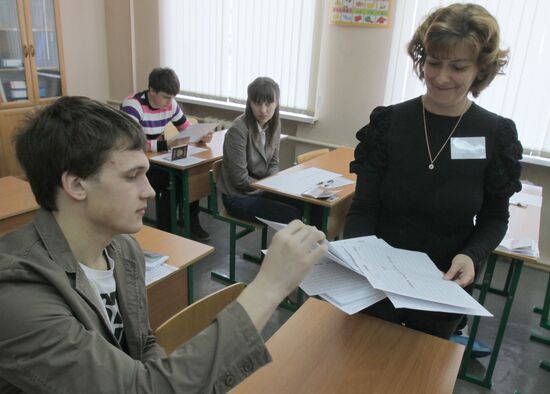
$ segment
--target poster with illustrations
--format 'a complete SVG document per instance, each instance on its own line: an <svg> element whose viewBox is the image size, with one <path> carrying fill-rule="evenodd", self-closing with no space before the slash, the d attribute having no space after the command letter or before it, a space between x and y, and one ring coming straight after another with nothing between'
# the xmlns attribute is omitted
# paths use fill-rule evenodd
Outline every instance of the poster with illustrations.
<svg viewBox="0 0 550 394"><path fill-rule="evenodd" d="M374 0L370 1L364 0L334 0L331 12L331 23L335 24L355 26L375 27L385 27L389 26L389 16L391 0Z"/></svg>

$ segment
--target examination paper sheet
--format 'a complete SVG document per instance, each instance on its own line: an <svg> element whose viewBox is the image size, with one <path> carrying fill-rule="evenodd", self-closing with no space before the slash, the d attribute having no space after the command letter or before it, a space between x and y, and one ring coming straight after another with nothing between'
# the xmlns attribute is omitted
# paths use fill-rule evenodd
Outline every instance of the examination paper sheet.
<svg viewBox="0 0 550 394"><path fill-rule="evenodd" d="M353 181L341 176L341 174L313 167L312 167L290 173L284 174L279 174L256 182L256 184L278 190L289 194L300 195L304 192L320 185L327 187L335 187L334 184L341 186L348 184L353 184Z"/></svg>
<svg viewBox="0 0 550 394"><path fill-rule="evenodd" d="M470 315L492 316L488 311L455 282L443 279L443 275L425 253L417 252L394 248L372 236L345 240L339 245L346 250L362 273L369 281L374 288L389 294L406 297L406 299L393 298L403 303L408 301L406 308L438 311L443 311L442 304L447 312L450 307L465 311ZM428 309L427 303L431 303ZM388 298L393 302L392 297Z"/></svg>
<svg viewBox="0 0 550 394"><path fill-rule="evenodd" d="M188 137L190 138L189 142L197 142L201 140L205 136L209 133L214 131L218 124L204 123L194 124L189 126L184 130L170 137L169 140L180 138L184 138Z"/></svg>
<svg viewBox="0 0 550 394"><path fill-rule="evenodd" d="M356 238L330 242L327 254L315 265L300 286L309 296L318 295L346 313L352 314L388 297L396 308L403 308L484 316L493 316L488 311L455 282L443 279L443 274L425 253L394 248L382 240L374 236ZM278 231L287 225L257 218Z"/></svg>

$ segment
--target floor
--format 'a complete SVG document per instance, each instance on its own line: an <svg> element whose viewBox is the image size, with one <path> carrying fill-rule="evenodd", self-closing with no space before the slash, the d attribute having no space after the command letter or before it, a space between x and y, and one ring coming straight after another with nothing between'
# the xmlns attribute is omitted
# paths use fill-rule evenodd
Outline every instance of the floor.
<svg viewBox="0 0 550 394"><path fill-rule="evenodd" d="M477 393L514 393L516 390L521 393L550 393L550 373L538 367L540 359L550 360L550 346L530 341L529 336L532 329L550 338L550 332L538 327L540 316L531 312L534 305L541 306L549 274L525 267L522 272L521 278L493 377L493 385L491 390L457 379L454 394ZM211 235L211 239L208 243L215 247L215 252L195 265L195 294L198 299L222 287L220 283L214 282L210 277L210 271L228 272L228 224L216 220L201 212L201 222ZM497 318L483 319L479 329L478 338L489 345L495 336L498 321L503 303L503 298L489 293L486 306ZM266 340L291 316L290 312L278 308L261 334ZM258 269L257 265L237 258L237 279L244 282L252 280ZM240 256L243 251L254 252L261 246L258 231L238 241L237 248ZM506 262L498 262L492 284L504 283L507 266ZM488 357L473 361L471 372L484 371L487 366Z"/></svg>

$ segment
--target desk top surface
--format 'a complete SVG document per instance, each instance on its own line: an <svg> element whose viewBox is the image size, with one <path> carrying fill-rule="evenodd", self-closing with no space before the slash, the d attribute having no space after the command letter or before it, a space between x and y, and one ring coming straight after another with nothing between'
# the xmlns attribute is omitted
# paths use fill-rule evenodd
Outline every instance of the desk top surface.
<svg viewBox="0 0 550 394"><path fill-rule="evenodd" d="M354 149L347 147L340 147L328 153L281 171L273 176L288 174L308 168L314 167L338 173L351 180L356 181L356 175L349 172L349 163L354 159ZM286 193L280 190L267 187L253 183L252 187L287 196L292 198L327 207L331 207L338 204L342 201L353 196L355 189L355 183L338 188L337 197L336 199L329 201Z"/></svg>
<svg viewBox="0 0 550 394"><path fill-rule="evenodd" d="M214 251L214 247L204 244L148 226L143 226L141 230L137 233L133 235L139 243L142 249L158 253L169 256L168 264L176 267L180 269L189 266L199 260L208 255Z"/></svg>
<svg viewBox="0 0 550 394"><path fill-rule="evenodd" d="M367 392L374 393L451 393L455 384L463 353L464 347L445 340L359 313L349 316L325 302L311 298L266 342L274 361L262 368L239 385L231 393L297 393L301 392L322 393L348 392L353 393Z"/></svg>
<svg viewBox="0 0 550 394"><path fill-rule="evenodd" d="M29 183L13 176L8 176L0 178L0 220L32 211L37 210L39 206L36 201L33 194Z"/></svg>
<svg viewBox="0 0 550 394"><path fill-rule="evenodd" d="M223 146L225 134L227 130L222 130L214 133L211 142L206 144L204 143L194 143L190 144L207 150L193 155L193 157L204 159L203 161L188 166L174 165L168 161L160 163L161 162L155 162L155 164L178 169L183 170L221 159L223 156ZM165 152L148 152L147 157L149 158L167 153Z"/></svg>

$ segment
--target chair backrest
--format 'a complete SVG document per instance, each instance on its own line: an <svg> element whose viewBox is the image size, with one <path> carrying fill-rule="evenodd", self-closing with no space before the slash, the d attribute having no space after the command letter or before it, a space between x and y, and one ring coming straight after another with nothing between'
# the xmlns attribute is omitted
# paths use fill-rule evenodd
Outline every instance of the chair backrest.
<svg viewBox="0 0 550 394"><path fill-rule="evenodd" d="M158 327L155 333L158 343L163 347L168 355L175 349L183 344L210 325L221 311L238 297L245 287L244 283L238 282L208 295L183 309Z"/></svg>
<svg viewBox="0 0 550 394"><path fill-rule="evenodd" d="M301 154L296 157L296 164L300 164L304 162L324 154L329 153L329 149L327 148L322 148L312 151L306 152Z"/></svg>

